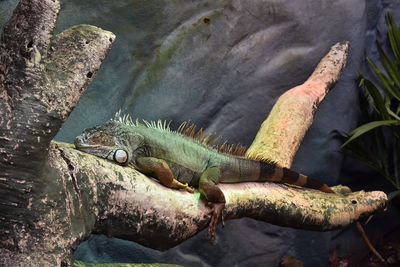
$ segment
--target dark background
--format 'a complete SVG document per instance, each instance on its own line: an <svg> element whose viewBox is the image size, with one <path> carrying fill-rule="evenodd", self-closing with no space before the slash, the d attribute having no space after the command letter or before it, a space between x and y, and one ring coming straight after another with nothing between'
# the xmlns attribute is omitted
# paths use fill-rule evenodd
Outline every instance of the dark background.
<svg viewBox="0 0 400 267"><path fill-rule="evenodd" d="M341 183L349 186L354 190L391 190L385 181L352 159L346 158L340 150L340 142L334 138L334 131L348 132L360 122L359 89L355 86L359 71L369 72L364 59L365 53L374 60L378 58L375 41L386 44L386 30L384 24L384 14L390 10L400 25L400 0L314 0L293 1L251 0L210 1L198 0L62 0L56 33L76 24L91 24L113 32L117 35L117 40L94 81L56 137L57 140L69 142L85 128L105 122L119 109L135 117L150 120L166 119L173 121L173 127L186 120L191 120L211 133L217 133L230 141L249 145L278 97L287 90L305 81L317 64L333 44L346 40L350 41L351 47L347 66L340 80L328 95L316 113L314 123L308 132L295 158L292 169L320 179L331 185ZM336 248L341 256L351 257L353 263L369 252L354 227L327 233L303 231L280 227L245 218L227 222L225 229L218 229L218 242L214 245L210 244L204 231L180 245L165 252L154 251L131 242L94 235L79 246L75 253L76 259L94 263L117 262L162 262L196 266L276 266L282 257L290 255L302 260L308 266L327 266L329 251ZM376 215L366 228L374 242L381 242L400 224L398 207L390 207L388 213ZM4 24L16 4L17 0L1 0L0 5L0 25Z"/></svg>

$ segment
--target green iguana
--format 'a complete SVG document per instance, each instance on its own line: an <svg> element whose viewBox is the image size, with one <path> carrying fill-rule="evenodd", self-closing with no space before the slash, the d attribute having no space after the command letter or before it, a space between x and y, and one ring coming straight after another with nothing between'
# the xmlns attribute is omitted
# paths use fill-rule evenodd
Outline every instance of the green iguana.
<svg viewBox="0 0 400 267"><path fill-rule="evenodd" d="M209 202L211 218L208 231L212 241L215 237L215 230L218 223L224 224L222 215L225 205L225 198L217 183L232 183L262 181L285 183L316 189L329 193L335 193L327 185L302 175L287 168L283 168L269 160L261 159L250 159L243 156L244 149L239 146L227 146L225 143L216 147L214 136L202 136L202 129L196 132L194 124L183 123L177 131L172 131L166 123L161 121L155 122L133 123L129 116L117 117L100 126L86 129L75 140L75 145L77 149L117 163L124 166L130 166L145 174L156 178L164 185L171 188L182 189L194 193L193 187L198 189L203 197Z"/></svg>

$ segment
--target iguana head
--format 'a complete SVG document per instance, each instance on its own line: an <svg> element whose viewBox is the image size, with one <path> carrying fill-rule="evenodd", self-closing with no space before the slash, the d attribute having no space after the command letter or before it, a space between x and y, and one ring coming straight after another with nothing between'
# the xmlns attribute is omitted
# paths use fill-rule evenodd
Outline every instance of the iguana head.
<svg viewBox="0 0 400 267"><path fill-rule="evenodd" d="M76 137L74 143L76 148L81 151L109 160L122 165L128 164L132 159L133 152L143 145L143 137L140 135L134 132L132 128L120 122L111 120L105 124L91 128L85 129L82 134Z"/></svg>

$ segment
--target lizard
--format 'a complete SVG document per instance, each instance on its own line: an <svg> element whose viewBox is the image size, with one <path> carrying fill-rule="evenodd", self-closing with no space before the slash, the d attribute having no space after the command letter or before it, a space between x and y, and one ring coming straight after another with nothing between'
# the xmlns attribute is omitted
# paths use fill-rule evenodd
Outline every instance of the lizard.
<svg viewBox="0 0 400 267"><path fill-rule="evenodd" d="M144 120L141 124L137 119L134 123L129 115L122 117L116 114L116 117L101 125L86 129L74 139L75 147L79 150L111 161L123 166L130 166L142 173L155 178L166 187L185 190L193 194L195 187L206 200L211 210L206 214L211 216L208 231L211 240L215 239L216 226L220 224L224 225L223 212L225 205L225 198L222 190L218 187L218 183L263 182L270 182L283 183L315 189L328 193L335 193L328 185L279 165L268 159L255 159L244 157L245 148L240 145L236 146L224 144L215 146L215 135L202 135L202 129L196 131L196 125L184 122L176 131L172 131L166 121L150 122Z"/></svg>

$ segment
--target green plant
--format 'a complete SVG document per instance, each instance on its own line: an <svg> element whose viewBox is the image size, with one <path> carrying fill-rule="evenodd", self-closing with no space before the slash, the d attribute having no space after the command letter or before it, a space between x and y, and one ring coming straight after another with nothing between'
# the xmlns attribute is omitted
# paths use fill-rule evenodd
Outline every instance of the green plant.
<svg viewBox="0 0 400 267"><path fill-rule="evenodd" d="M382 67L367 58L369 65L373 71L377 81L376 83L369 79L363 74L360 75L360 86L363 90L367 106L364 110L365 117L368 122L351 131L343 145L351 156L365 163L385 178L396 190L388 195L390 200L400 194L400 32L391 14L386 14L386 24L388 32L388 36L391 49L390 53L386 53L382 47L378 44L378 48L382 65Z"/></svg>

